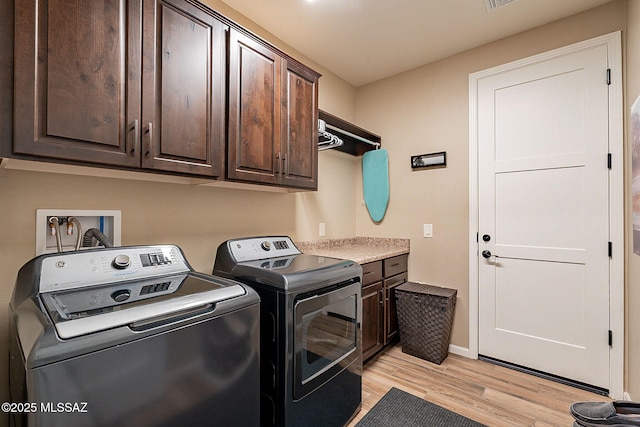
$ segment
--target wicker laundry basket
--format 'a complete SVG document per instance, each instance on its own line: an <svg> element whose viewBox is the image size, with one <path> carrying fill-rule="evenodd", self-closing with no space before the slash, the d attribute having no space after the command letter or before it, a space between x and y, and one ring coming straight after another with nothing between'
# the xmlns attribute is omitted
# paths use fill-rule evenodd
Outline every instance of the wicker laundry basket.
<svg viewBox="0 0 640 427"><path fill-rule="evenodd" d="M413 282L406 282L396 288L397 309L400 338L403 352L439 364L447 357L456 302L457 290Z"/></svg>

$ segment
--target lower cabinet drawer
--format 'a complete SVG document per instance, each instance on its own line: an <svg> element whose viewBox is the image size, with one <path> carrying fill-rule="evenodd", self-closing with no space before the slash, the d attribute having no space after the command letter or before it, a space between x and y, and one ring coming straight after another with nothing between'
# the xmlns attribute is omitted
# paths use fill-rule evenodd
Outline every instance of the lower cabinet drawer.
<svg viewBox="0 0 640 427"><path fill-rule="evenodd" d="M383 260L383 274L385 278L387 278L403 272L408 270L408 255L405 254L386 259Z"/></svg>
<svg viewBox="0 0 640 427"><path fill-rule="evenodd" d="M363 279L362 281L363 285L374 283L378 281L382 280L383 261L373 261L375 262L366 263L361 265L363 270Z"/></svg>

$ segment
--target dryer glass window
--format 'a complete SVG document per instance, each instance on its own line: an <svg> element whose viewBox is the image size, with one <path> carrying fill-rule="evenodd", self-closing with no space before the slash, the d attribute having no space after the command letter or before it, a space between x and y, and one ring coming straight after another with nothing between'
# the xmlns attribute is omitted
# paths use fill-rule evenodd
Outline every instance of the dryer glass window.
<svg viewBox="0 0 640 427"><path fill-rule="evenodd" d="M298 301L295 305L295 364L294 368L296 380L294 384L294 398L300 398L334 375L340 370L350 365L357 357L359 310L358 305L359 297L359 283L357 283L322 294L309 297Z"/></svg>
<svg viewBox="0 0 640 427"><path fill-rule="evenodd" d="M356 307L355 296L352 295L346 299L326 306L318 310L305 314L302 321L303 332L302 337L302 348L303 354L302 367L303 373L302 378L303 382L316 375L351 351L356 348Z"/></svg>

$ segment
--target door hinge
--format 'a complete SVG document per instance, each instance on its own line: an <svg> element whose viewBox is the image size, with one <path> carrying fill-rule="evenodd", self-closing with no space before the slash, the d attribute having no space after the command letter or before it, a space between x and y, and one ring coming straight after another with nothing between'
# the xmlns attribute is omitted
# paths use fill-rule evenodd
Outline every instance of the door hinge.
<svg viewBox="0 0 640 427"><path fill-rule="evenodd" d="M612 169L612 155L613 154L609 153L607 155L607 163L608 169Z"/></svg>
<svg viewBox="0 0 640 427"><path fill-rule="evenodd" d="M612 256L612 253L613 249L612 242L608 242L608 255L611 259Z"/></svg>
<svg viewBox="0 0 640 427"><path fill-rule="evenodd" d="M607 85L611 85L611 70L609 67L607 70L606 77L606 81Z"/></svg>
<svg viewBox="0 0 640 427"><path fill-rule="evenodd" d="M611 330L609 330L608 333L608 344L611 348L612 347L613 341L613 335Z"/></svg>

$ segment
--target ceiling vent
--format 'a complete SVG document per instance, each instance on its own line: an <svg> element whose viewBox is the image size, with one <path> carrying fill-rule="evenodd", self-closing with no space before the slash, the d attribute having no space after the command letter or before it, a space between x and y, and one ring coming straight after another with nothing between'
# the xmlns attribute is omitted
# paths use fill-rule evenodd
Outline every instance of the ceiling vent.
<svg viewBox="0 0 640 427"><path fill-rule="evenodd" d="M487 11L489 12L507 5L508 4L514 2L518 0L484 0Z"/></svg>

